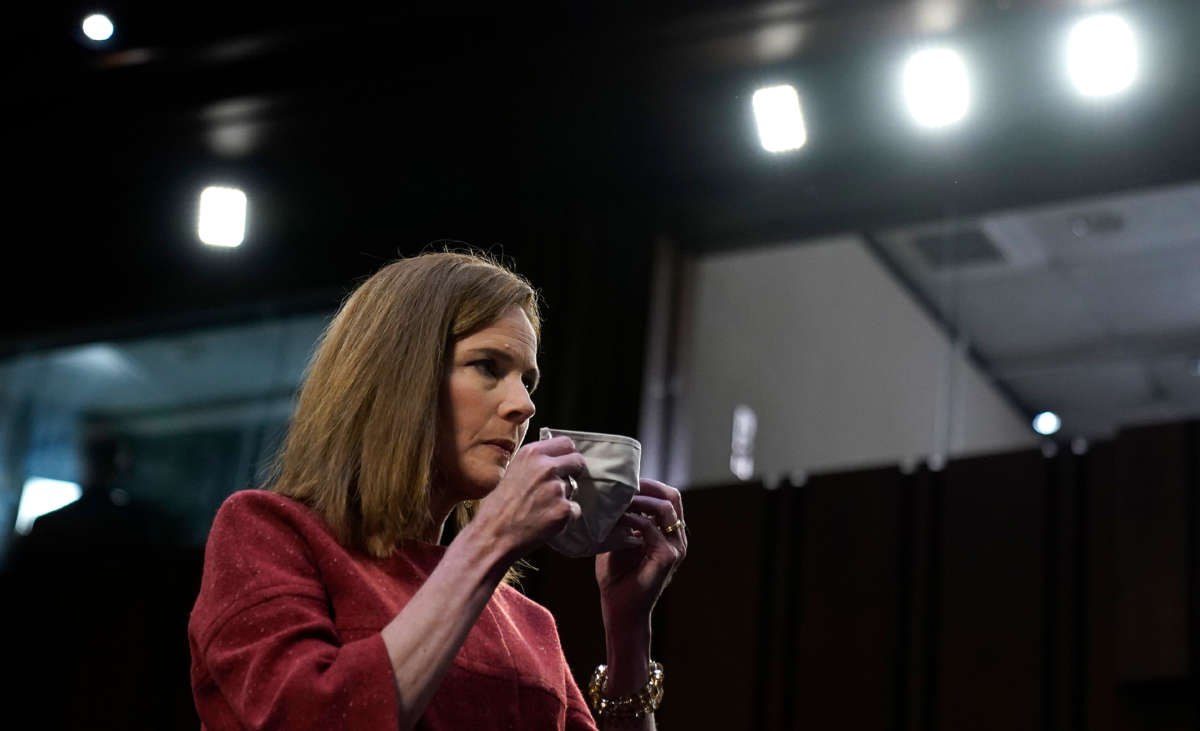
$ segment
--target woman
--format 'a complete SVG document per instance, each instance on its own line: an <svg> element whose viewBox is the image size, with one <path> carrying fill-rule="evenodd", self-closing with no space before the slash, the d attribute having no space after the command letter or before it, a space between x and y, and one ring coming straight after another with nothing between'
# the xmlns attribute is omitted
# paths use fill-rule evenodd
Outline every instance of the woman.
<svg viewBox="0 0 1200 731"><path fill-rule="evenodd" d="M394 262L366 281L349 297L326 331L309 367L271 489L241 491L228 498L215 518L208 541L202 587L189 623L193 693L206 728L597 728L654 728L653 709L661 695L661 668L649 658L651 612L687 549L679 491L648 479L616 529L625 548L597 556L595 565L607 642L607 667L593 676L592 713L568 671L551 614L512 588L513 564L578 519L579 505L567 499L567 479L584 471L583 458L565 436L520 447L533 414L539 323L536 295L527 282L498 265L475 256L442 252ZM448 547L439 546L443 523L453 511L461 529Z"/></svg>

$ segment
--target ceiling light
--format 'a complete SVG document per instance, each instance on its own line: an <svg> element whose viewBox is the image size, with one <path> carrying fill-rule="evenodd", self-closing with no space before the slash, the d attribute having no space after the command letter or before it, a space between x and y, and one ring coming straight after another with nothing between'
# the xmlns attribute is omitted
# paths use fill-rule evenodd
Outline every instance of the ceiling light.
<svg viewBox="0 0 1200 731"><path fill-rule="evenodd" d="M806 129L798 95L795 88L790 85L781 85L759 89L753 94L752 103L761 144L768 152L780 152L802 148L806 141Z"/></svg>
<svg viewBox="0 0 1200 731"><path fill-rule="evenodd" d="M966 115L969 104L969 85L966 67L960 54L948 48L928 48L913 53L905 63L902 76L904 97L909 111L918 125L931 128L942 127L958 122Z"/></svg>
<svg viewBox="0 0 1200 731"><path fill-rule="evenodd" d="M199 211L198 236L203 243L214 246L231 247L239 246L244 239L247 198L243 191L235 188L209 186L200 195Z"/></svg>
<svg viewBox="0 0 1200 731"><path fill-rule="evenodd" d="M114 30L114 26L111 20L106 16L102 14L94 14L85 18L82 22L82 29L85 35L92 40L97 41L105 41L112 37Z"/></svg>
<svg viewBox="0 0 1200 731"><path fill-rule="evenodd" d="M1061 426L1061 421L1058 415L1053 412L1045 411L1035 416L1032 422L1033 429L1039 434L1047 436L1058 432Z"/></svg>
<svg viewBox="0 0 1200 731"><path fill-rule="evenodd" d="M1116 15L1099 15L1086 18L1076 23L1068 33L1066 44L1066 63L1068 76L1082 95L1092 97L1107 96L1121 92L1132 84L1137 74L1137 49L1133 31L1125 20Z"/></svg>

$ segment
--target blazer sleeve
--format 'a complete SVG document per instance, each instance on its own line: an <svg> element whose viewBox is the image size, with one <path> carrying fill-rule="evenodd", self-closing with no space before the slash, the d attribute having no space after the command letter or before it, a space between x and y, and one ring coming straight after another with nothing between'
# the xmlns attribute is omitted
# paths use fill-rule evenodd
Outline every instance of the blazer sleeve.
<svg viewBox="0 0 1200 731"><path fill-rule="evenodd" d="M229 723L231 716L246 729L396 729L399 724L397 691L385 645L379 633L348 643L340 642L312 552L273 495L233 495L217 514L207 545L201 591L189 622L189 638L193 655L193 688L200 719L213 731Z"/></svg>

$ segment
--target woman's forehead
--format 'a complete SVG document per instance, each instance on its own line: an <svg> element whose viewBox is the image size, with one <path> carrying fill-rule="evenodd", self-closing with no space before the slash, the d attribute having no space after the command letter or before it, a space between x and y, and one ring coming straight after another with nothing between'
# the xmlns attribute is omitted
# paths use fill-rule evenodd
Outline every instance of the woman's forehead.
<svg viewBox="0 0 1200 731"><path fill-rule="evenodd" d="M490 348L505 351L513 357L520 357L531 361L536 361L537 337L527 316L521 308L514 308L500 317L488 326L458 341L456 349Z"/></svg>

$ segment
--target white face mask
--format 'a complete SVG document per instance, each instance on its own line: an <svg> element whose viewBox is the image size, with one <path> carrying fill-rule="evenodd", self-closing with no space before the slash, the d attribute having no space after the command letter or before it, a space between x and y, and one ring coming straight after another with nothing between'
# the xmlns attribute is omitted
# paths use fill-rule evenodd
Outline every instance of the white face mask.
<svg viewBox="0 0 1200 731"><path fill-rule="evenodd" d="M543 428L539 432L540 441L562 436L570 437L583 457L587 468L586 474L574 478L577 488L570 498L581 506L581 518L570 523L564 531L549 542L550 546L564 555L575 557L590 556L605 552L623 544L622 540L614 536L610 547L609 539L615 525L639 491L641 446L638 441L629 437L596 433Z"/></svg>

